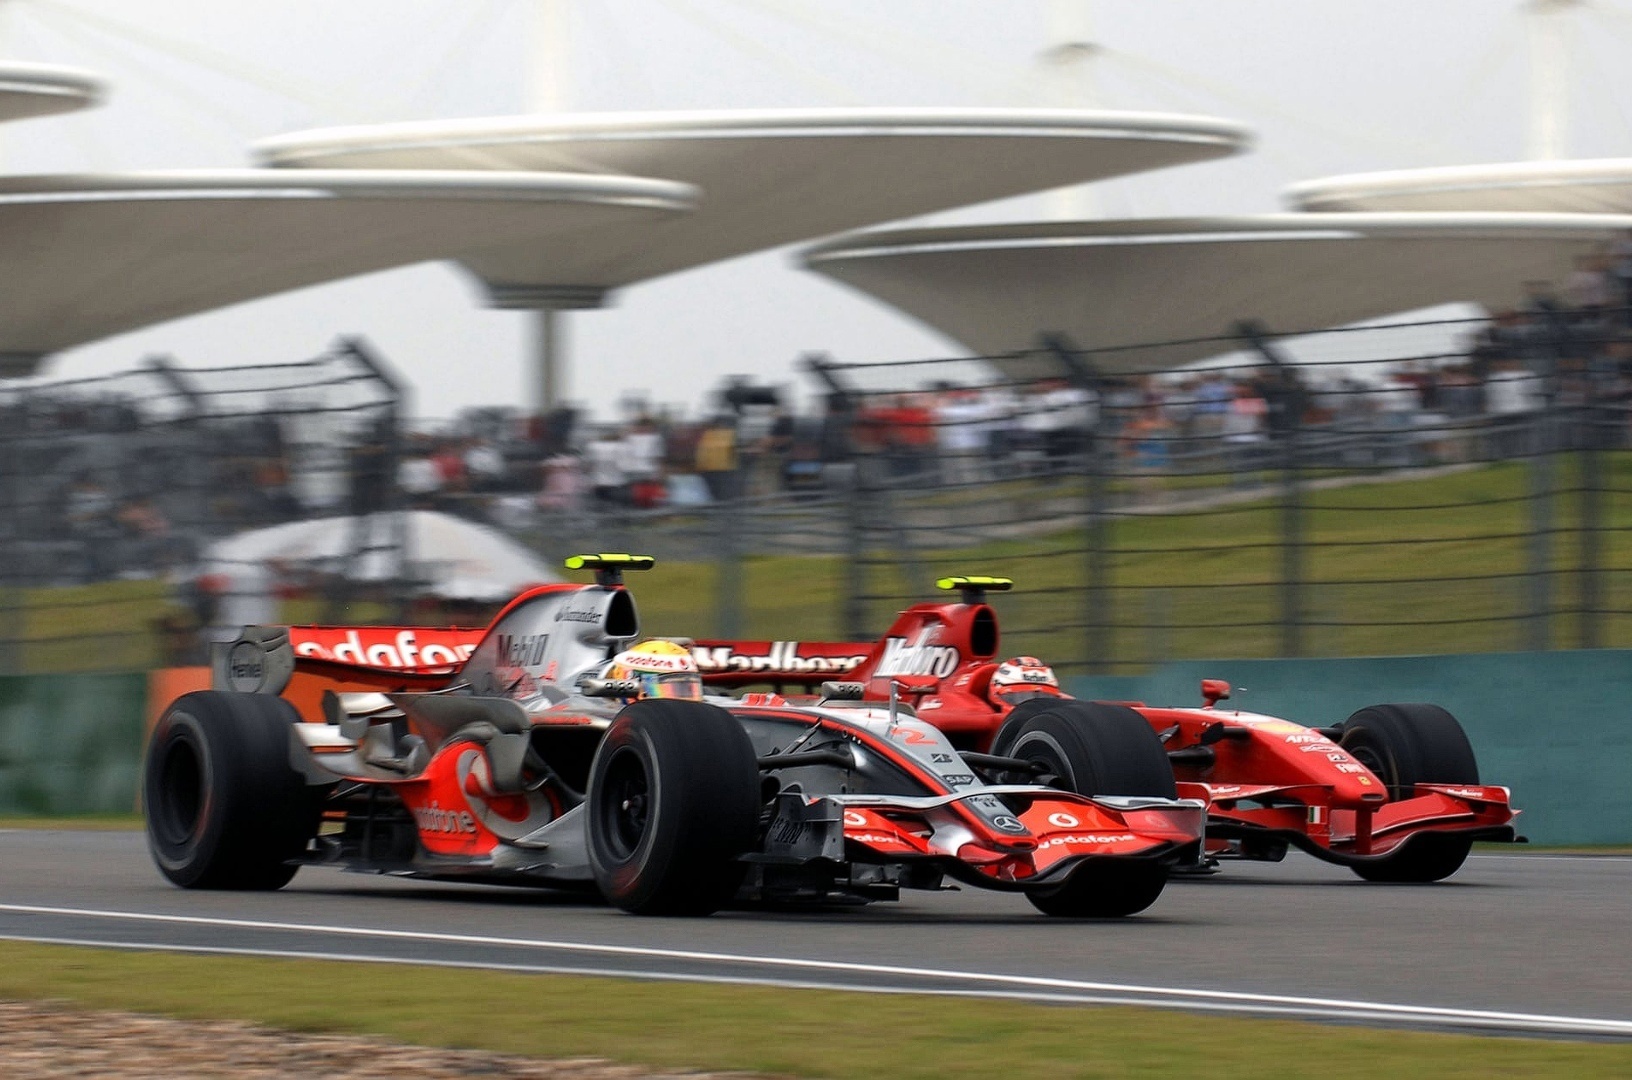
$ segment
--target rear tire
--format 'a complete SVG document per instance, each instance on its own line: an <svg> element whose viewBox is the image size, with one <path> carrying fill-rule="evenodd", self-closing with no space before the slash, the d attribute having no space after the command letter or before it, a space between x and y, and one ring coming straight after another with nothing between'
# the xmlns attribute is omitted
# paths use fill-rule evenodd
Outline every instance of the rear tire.
<svg viewBox="0 0 1632 1080"><path fill-rule="evenodd" d="M608 901L627 912L648 915L708 915L722 907L740 888L748 867L737 858L754 847L761 809L757 756L741 723L722 709L699 702L653 699L633 703L620 713L598 748L591 766L587 795L589 859L597 886Z"/></svg>
<svg viewBox="0 0 1632 1080"><path fill-rule="evenodd" d="M1479 774L1473 750L1459 722L1445 709L1428 703L1374 705L1357 711L1344 723L1339 744L1383 781L1391 801L1413 797L1416 783L1479 784ZM1451 875L1463 864L1471 849L1472 839L1427 832L1412 839L1385 859L1351 867L1362 879L1379 882L1414 883L1435 882Z"/></svg>
<svg viewBox="0 0 1632 1080"><path fill-rule="evenodd" d="M171 705L157 723L148 746L144 768L143 800L150 853L163 876L184 889L275 890L288 883L297 871L296 861L316 833L327 788L309 786L289 763L290 726L301 719L287 700L267 695L205 691L186 694Z"/></svg>
<svg viewBox="0 0 1632 1080"><path fill-rule="evenodd" d="M1084 795L1176 797L1175 778L1160 741L1144 718L1129 707L1099 702L1035 699L1018 705L995 739L992 753L1043 764L1042 782ZM1153 860L1101 859L1084 862L1061 884L1027 891L1028 900L1041 912L1056 917L1104 918L1129 916L1150 906L1164 889L1169 870L1167 864Z"/></svg>

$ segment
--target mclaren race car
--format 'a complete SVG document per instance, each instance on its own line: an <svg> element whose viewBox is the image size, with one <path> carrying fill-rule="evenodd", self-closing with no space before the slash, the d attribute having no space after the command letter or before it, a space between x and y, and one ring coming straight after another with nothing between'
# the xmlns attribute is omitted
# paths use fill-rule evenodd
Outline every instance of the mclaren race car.
<svg viewBox="0 0 1632 1080"><path fill-rule="evenodd" d="M1133 713L1049 715L1037 721L1075 770L1070 790L1043 782L1027 741L1008 756L962 749L897 695L866 701L845 684L829 685L824 698L796 706L778 695L705 696L691 642L640 640L636 607L621 574L653 565L647 556L601 555L568 559L568 568L593 570L596 584L539 586L514 599L484 631L409 628L253 627L215 651L211 690L182 695L159 717L145 754L144 797L150 851L164 877L188 888L277 889L307 864L436 879L598 889L612 904L636 913L705 914L737 898L809 904L894 899L901 888L938 889L951 882L1020 893L1051 916L1122 916L1153 903L1174 865L1199 858L1205 804L1178 798L1157 734Z"/></svg>
<svg viewBox="0 0 1632 1080"><path fill-rule="evenodd" d="M1203 680L1200 707L1154 707L1141 702L1081 701L1064 694L1049 667L1032 657L1001 658L997 617L985 594L1011 589L1008 578L950 576L936 584L961 596L955 603L920 603L904 611L880 640L868 643L699 641L694 651L706 681L727 686L810 684L819 679L843 678L847 692L864 704L904 696L970 761L1022 762L1028 769L1006 773L1070 791L1094 792L1103 779L1079 735L1142 724L1161 741L1173 786L1162 791L1205 802L1208 814L1204 861L1188 869L1209 870L1222 858L1278 861L1294 846L1376 882L1440 881L1460 868L1475 840L1513 841L1515 815L1507 788L1481 783L1474 754L1460 723L1445 709L1429 704L1380 704L1361 709L1341 723L1321 728L1220 706L1232 689L1222 680Z"/></svg>

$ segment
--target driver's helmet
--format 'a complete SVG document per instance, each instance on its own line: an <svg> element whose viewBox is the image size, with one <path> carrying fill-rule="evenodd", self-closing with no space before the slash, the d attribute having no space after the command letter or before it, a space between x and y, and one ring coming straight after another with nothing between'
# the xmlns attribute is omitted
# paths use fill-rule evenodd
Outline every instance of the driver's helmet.
<svg viewBox="0 0 1632 1080"><path fill-rule="evenodd" d="M1008 659L999 664L990 681L988 694L995 703L1011 706L1021 701L1040 696L1063 696L1057 679L1050 667L1035 657L1021 656Z"/></svg>
<svg viewBox="0 0 1632 1080"><path fill-rule="evenodd" d="M702 679L695 661L687 648L667 640L649 640L637 644L613 658L606 670L604 677L609 680L632 680L640 683L640 698L666 698L698 701L703 697Z"/></svg>

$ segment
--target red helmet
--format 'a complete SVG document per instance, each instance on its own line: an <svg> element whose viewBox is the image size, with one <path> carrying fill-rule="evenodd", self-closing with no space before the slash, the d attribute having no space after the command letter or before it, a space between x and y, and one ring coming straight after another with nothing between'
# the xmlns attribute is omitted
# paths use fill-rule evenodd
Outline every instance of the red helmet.
<svg viewBox="0 0 1632 1080"><path fill-rule="evenodd" d="M999 664L991 679L988 692L994 702L1011 705L1036 696L1063 696L1057 679L1050 667L1035 657L1021 656L1008 659Z"/></svg>

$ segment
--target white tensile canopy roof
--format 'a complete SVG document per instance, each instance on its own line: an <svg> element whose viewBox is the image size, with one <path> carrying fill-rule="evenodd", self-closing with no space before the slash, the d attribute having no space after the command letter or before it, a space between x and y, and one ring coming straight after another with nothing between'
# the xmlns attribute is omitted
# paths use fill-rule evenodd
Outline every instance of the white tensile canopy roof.
<svg viewBox="0 0 1632 1080"><path fill-rule="evenodd" d="M100 80L90 73L71 68L11 62L0 63L0 123L73 111L99 104L105 89Z"/></svg>
<svg viewBox="0 0 1632 1080"><path fill-rule="evenodd" d="M241 170L0 178L0 279L0 347L10 374L26 373L39 356L126 330L316 283L417 262L520 250L540 259L597 246L598 230L621 228L625 222L651 223L691 207L696 193L689 186L666 181L575 174L310 171Z"/></svg>
<svg viewBox="0 0 1632 1080"><path fill-rule="evenodd" d="M515 250L462 259L503 300L581 292L584 305L598 302L597 292L747 253L871 225L1017 195L1224 156L1246 148L1249 134L1235 123L1189 116L1068 110L856 108L512 117L329 129L280 137L258 144L262 159L275 166L341 168L532 169L662 177L696 185L704 194L697 212L684 218L626 223L567 254L529 257Z"/></svg>
<svg viewBox="0 0 1632 1080"><path fill-rule="evenodd" d="M407 575L421 583L420 594L452 599L495 601L508 599L527 586L562 580L539 556L491 528L434 510L402 511ZM366 518L360 533L358 519L348 515L293 522L239 533L212 544L203 555L205 572L224 576L229 580L262 578L263 570L337 572L345 570L350 580L379 581L401 574L389 549L397 524L390 513ZM347 567L345 562L360 538L367 551L355 565Z"/></svg>
<svg viewBox="0 0 1632 1080"><path fill-rule="evenodd" d="M1076 222L887 231L839 238L805 252L806 265L907 312L983 356L1035 349L1040 332L1062 332L1083 348L1111 348L1157 342L1179 343L1102 356L1106 369L1158 371L1230 350L1230 345L1187 340L1226 334L1237 320L1256 319L1278 333L1328 328L1447 302L1470 301L1495 310L1518 303L1528 279L1563 279L1575 255L1632 226L1632 216L1515 214L1279 214L1247 217Z"/></svg>
<svg viewBox="0 0 1632 1080"><path fill-rule="evenodd" d="M1632 158L1530 161L1500 164L1416 169L1346 175L1320 179L1290 186L1285 193L1288 203L1299 209L1315 211L1501 211L1555 213L1632 213Z"/></svg>

